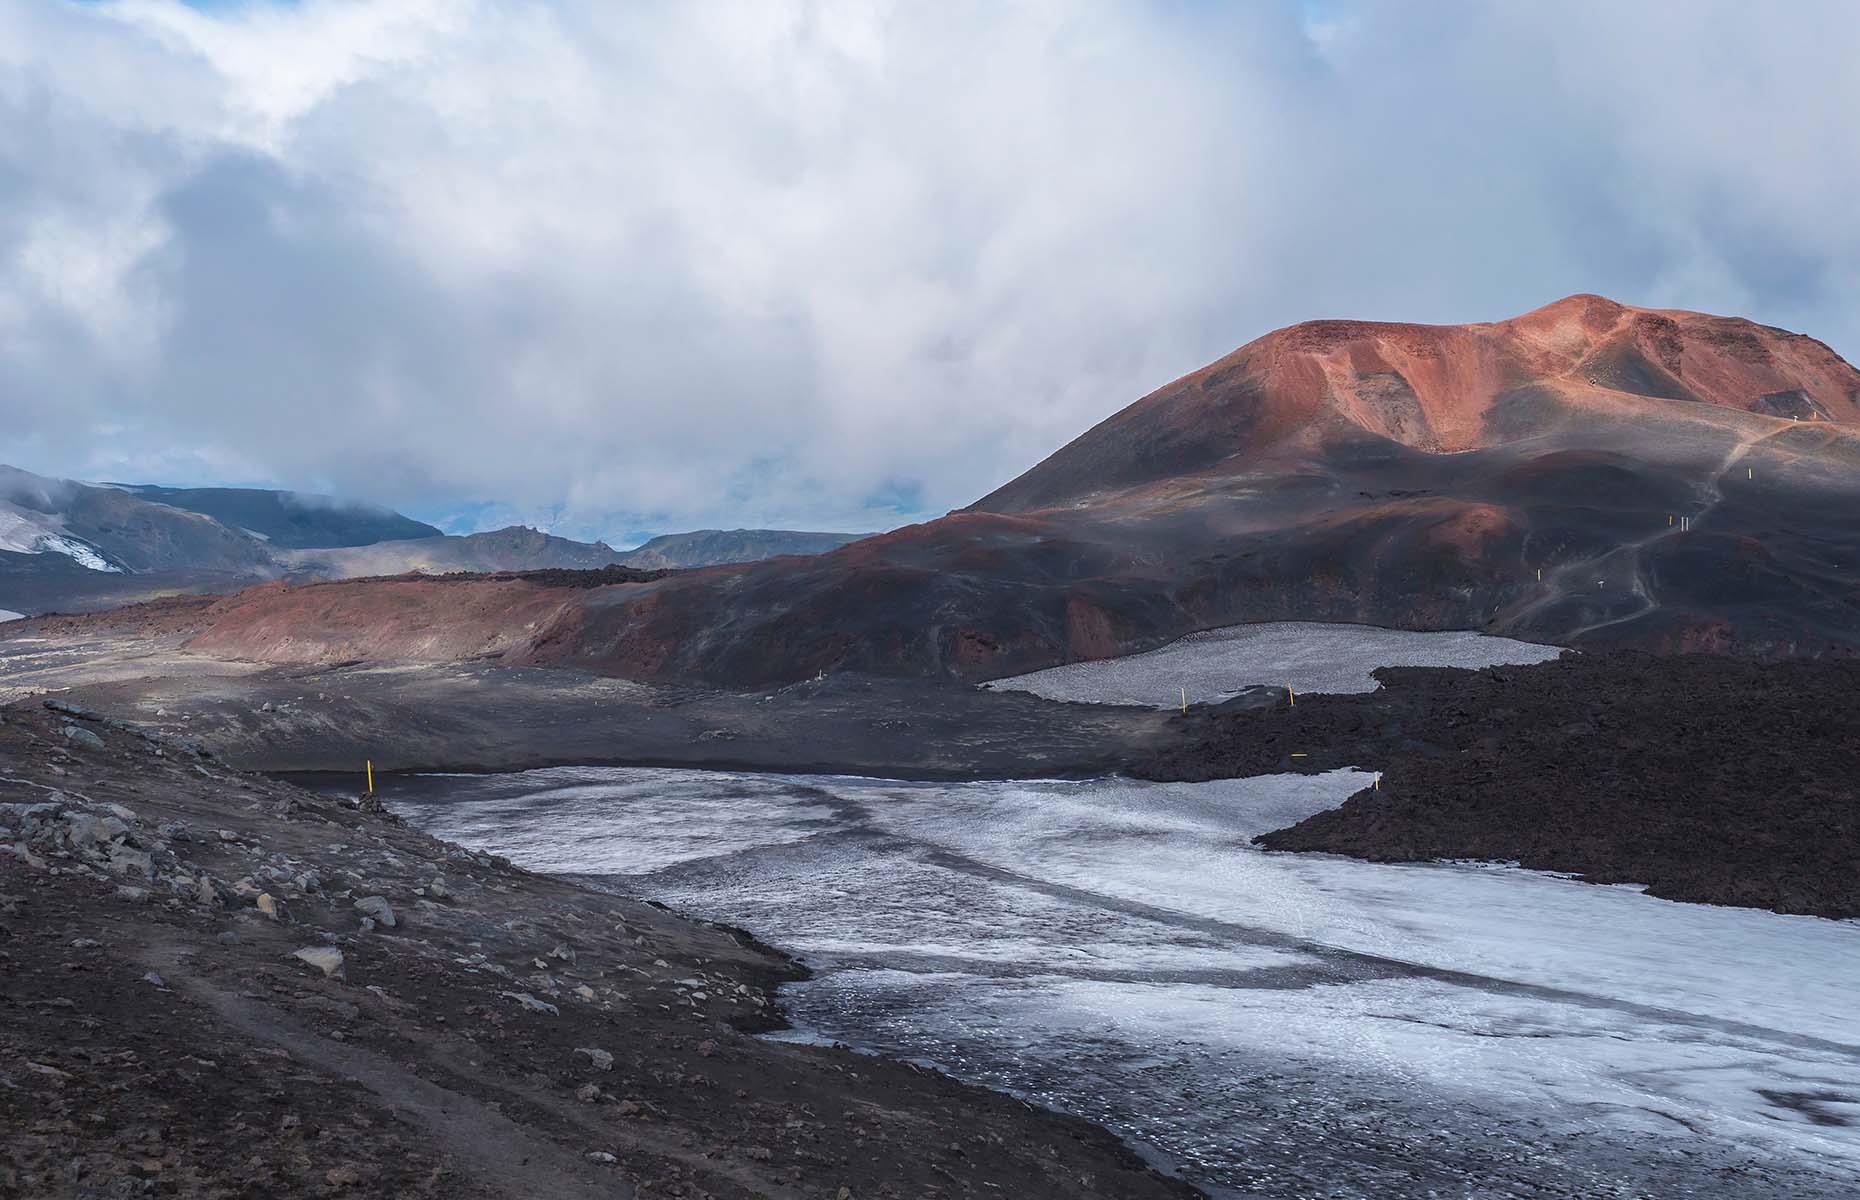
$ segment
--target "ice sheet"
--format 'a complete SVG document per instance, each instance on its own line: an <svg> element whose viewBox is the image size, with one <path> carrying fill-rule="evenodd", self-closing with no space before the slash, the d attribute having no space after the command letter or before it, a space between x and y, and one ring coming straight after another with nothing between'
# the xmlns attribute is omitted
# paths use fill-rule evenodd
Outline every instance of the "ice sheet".
<svg viewBox="0 0 1860 1200"><path fill-rule="evenodd" d="M1562 649L1466 631L1414 632L1344 624L1285 622L1235 626L1196 633L1144 654L1065 665L990 682L990 688L1028 691L1051 699L1171 708L1181 703L1184 689L1189 703L1215 702L1253 685L1288 686L1302 693L1347 693L1372 691L1377 686L1369 672L1382 665L1482 667L1506 664L1528 664L1557 658Z"/></svg>
<svg viewBox="0 0 1860 1200"><path fill-rule="evenodd" d="M1481 866L1391 866L1257 851L1247 839L1344 799L1368 778L1351 771L1189 785L1102 781L931 784L682 771L582 770L431 782L395 807L428 830L550 870L608 873L627 889L751 929L808 960L817 975L787 998L801 1031L935 1064L1103 1122L1221 1196L1852 1196L1860 1191L1860 1043L1849 1009L1860 977L1860 925L1666 901L1537 873Z"/></svg>

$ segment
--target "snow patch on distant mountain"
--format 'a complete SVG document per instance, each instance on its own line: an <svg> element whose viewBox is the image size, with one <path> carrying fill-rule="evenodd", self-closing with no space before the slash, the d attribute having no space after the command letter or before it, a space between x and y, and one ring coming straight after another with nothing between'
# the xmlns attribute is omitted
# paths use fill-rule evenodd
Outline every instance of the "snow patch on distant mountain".
<svg viewBox="0 0 1860 1200"><path fill-rule="evenodd" d="M108 561L93 548L66 536L49 533L41 536L36 552L52 552L66 555L88 569L101 572L122 573L122 568Z"/></svg>
<svg viewBox="0 0 1860 1200"><path fill-rule="evenodd" d="M4 623L16 620L24 619L26 615L8 610L0 609L0 623Z"/></svg>
<svg viewBox="0 0 1860 1200"><path fill-rule="evenodd" d="M0 550L22 553L35 553L37 540L44 531L43 527L27 518L0 502Z"/></svg>
<svg viewBox="0 0 1860 1200"><path fill-rule="evenodd" d="M66 534L56 527L56 517L29 518L21 511L0 502L0 550L29 554L54 553L65 555L89 570L122 574L123 568L109 560L95 548Z"/></svg>

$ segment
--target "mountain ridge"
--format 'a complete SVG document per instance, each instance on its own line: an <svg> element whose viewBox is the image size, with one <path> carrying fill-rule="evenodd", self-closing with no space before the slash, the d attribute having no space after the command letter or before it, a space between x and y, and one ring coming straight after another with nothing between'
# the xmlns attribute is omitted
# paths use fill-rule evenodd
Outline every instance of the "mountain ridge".
<svg viewBox="0 0 1860 1200"><path fill-rule="evenodd" d="M229 528L251 534L270 545L291 549L329 548L362 545L399 538L441 535L440 529L385 508L323 495L254 488L189 488L111 482L94 486L115 488L145 500L211 517Z"/></svg>
<svg viewBox="0 0 1860 1200"><path fill-rule="evenodd" d="M662 535L633 550L617 551L603 542L581 543L522 525L458 536L376 506L279 491L82 482L38 476L14 467L0 467L0 609L34 612L105 608L181 594L224 593L282 578L355 578L413 573L511 572L635 567L646 570L675 569L830 549L858 536L781 530L704 530ZM421 535L407 539L386 536L407 531Z"/></svg>
<svg viewBox="0 0 1860 1200"><path fill-rule="evenodd" d="M1341 621L1414 629L1471 629L1561 645L1786 657L1860 653L1860 532L1850 517L1860 493L1860 374L1815 339L1730 317L1632 307L1581 294L1503 321L1453 327L1324 320L1279 329L1131 404L968 508L810 557L701 568L651 581L555 593L533 631L499 638L499 662L762 687L836 670L981 679L1149 648L1198 629L1271 619ZM376 613L402 631L369 640L373 655L419 654L417 629L437 622L462 594L381 581L290 603L342 607L331 629ZM271 645L262 597L228 602L196 627L195 645L215 653L314 661L335 652L312 638Z"/></svg>

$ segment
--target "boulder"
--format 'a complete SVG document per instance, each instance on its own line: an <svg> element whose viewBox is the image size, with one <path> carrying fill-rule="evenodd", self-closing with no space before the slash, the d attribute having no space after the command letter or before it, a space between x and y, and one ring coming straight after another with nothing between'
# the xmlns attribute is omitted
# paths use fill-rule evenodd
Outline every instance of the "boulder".
<svg viewBox="0 0 1860 1200"><path fill-rule="evenodd" d="M152 879L154 875L153 860L151 854L145 851L130 848L119 843L111 843L106 850L108 871L119 876L133 874L145 879Z"/></svg>
<svg viewBox="0 0 1860 1200"><path fill-rule="evenodd" d="M41 858L33 854L24 844L18 843L8 845L0 844L0 852L14 858L35 870L44 870L47 866L46 862Z"/></svg>
<svg viewBox="0 0 1860 1200"><path fill-rule="evenodd" d="M550 1015L559 1015L560 1009L555 1005L538 999L528 992L514 992L504 991L499 994L516 1002L525 1010Z"/></svg>
<svg viewBox="0 0 1860 1200"><path fill-rule="evenodd" d="M394 910L385 897L378 895L371 895L354 901L354 907L365 916L372 919L382 926L393 929L398 923Z"/></svg>
<svg viewBox="0 0 1860 1200"><path fill-rule="evenodd" d="M344 957L340 949L328 946L316 946L303 948L293 952L292 957L318 969L327 977L333 976L342 969Z"/></svg>
<svg viewBox="0 0 1860 1200"><path fill-rule="evenodd" d="M227 906L237 897L230 885L209 875L201 874L190 889L198 904L216 907Z"/></svg>

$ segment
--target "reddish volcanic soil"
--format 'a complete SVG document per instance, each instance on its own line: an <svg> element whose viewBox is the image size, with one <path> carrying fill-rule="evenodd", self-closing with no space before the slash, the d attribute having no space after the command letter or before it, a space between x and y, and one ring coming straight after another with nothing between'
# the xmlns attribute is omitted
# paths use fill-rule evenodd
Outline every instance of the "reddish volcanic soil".
<svg viewBox="0 0 1860 1200"><path fill-rule="evenodd" d="M1274 458L1296 458L1366 434L1430 454L1474 451L1568 431L1638 421L1696 435L1688 426L1701 421L1719 436L1748 442L1778 430L1775 420L1860 423L1860 374L1817 340L1733 318L1631 308L1583 294L1495 325L1435 326L1318 320L1274 332L1132 404L973 507L982 511L1025 512L1077 503L1121 489L1173 480L1186 474L1231 476L1247 466ZM1725 420L1728 414L1691 412L1648 400L1712 406L1773 418L1768 422Z"/></svg>
<svg viewBox="0 0 1860 1200"><path fill-rule="evenodd" d="M574 589L514 576L463 586L431 581L383 580L259 591L196 611L195 649L280 662L390 658L572 665L614 675L765 685L837 670L982 678L1146 648L1200 628L1259 620L1340 620L1410 628L1473 628L1573 646L1711 650L1770 657L1853 653L1860 632L1860 375L1820 341L1738 319L1634 308L1579 295L1505 322L1454 327L1318 320L1272 333L1135 403L969 509L820 555L679 573L654 581Z"/></svg>

